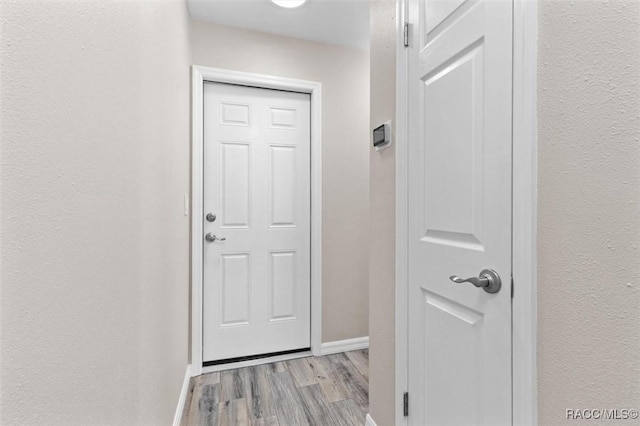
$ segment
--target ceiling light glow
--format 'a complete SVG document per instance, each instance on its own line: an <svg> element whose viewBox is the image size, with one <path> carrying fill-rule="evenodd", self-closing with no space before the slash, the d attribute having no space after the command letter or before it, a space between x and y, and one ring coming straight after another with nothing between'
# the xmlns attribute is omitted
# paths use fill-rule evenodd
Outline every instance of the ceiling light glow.
<svg viewBox="0 0 640 426"><path fill-rule="evenodd" d="M273 3L281 7L290 9L299 7L303 5L307 0L271 0Z"/></svg>

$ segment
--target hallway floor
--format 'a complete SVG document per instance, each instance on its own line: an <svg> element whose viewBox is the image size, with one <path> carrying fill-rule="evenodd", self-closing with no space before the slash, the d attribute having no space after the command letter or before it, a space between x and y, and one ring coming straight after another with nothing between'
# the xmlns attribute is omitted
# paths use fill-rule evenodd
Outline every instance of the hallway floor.
<svg viewBox="0 0 640 426"><path fill-rule="evenodd" d="M200 425L262 425L267 426L330 425L363 426L368 408L368 349L318 357L309 357L201 375L191 379L190 385L181 426Z"/></svg>

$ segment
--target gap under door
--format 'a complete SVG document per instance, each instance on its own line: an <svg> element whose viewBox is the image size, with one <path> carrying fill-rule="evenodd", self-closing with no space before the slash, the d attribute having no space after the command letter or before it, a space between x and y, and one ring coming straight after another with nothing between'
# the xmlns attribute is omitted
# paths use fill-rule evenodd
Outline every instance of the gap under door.
<svg viewBox="0 0 640 426"><path fill-rule="evenodd" d="M204 82L204 103L203 268L203 364L208 365L262 355L310 349L311 202L310 177L310 95L306 94L228 84Z"/></svg>

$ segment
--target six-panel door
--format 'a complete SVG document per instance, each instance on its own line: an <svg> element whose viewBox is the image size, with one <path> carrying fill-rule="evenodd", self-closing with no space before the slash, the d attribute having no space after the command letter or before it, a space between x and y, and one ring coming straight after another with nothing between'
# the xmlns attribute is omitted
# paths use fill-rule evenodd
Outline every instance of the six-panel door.
<svg viewBox="0 0 640 426"><path fill-rule="evenodd" d="M216 217L212 222L204 219L203 230L218 239L208 243L203 236L203 362L309 348L310 342L310 96L305 94L207 82L204 88L204 216L210 213Z"/></svg>

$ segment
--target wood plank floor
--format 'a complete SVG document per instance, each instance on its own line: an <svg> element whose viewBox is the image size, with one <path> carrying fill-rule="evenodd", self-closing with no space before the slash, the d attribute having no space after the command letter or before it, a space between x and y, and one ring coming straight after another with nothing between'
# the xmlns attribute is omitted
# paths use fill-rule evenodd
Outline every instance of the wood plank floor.
<svg viewBox="0 0 640 426"><path fill-rule="evenodd" d="M363 426L368 408L368 349L318 357L310 357L207 374L192 378L180 426L220 425L293 426L303 425L340 426Z"/></svg>

